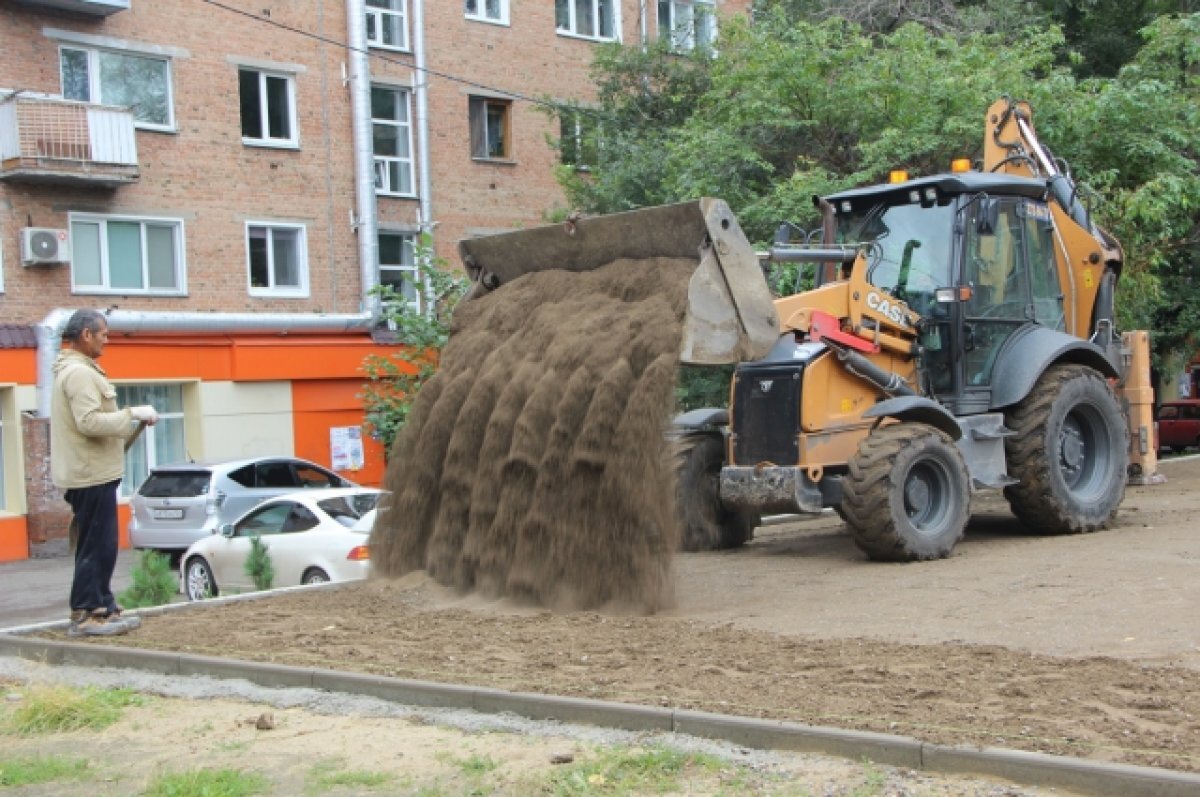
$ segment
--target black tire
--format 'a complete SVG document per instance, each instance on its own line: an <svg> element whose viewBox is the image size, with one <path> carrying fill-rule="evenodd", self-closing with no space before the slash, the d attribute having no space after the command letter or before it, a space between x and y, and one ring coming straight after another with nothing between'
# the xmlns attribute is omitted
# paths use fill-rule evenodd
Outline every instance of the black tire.
<svg viewBox="0 0 1200 797"><path fill-rule="evenodd" d="M184 592L186 598L190 601L197 601L217 597L219 593L218 587L209 564L205 559L199 556L192 556L185 564Z"/></svg>
<svg viewBox="0 0 1200 797"><path fill-rule="evenodd" d="M877 428L860 445L842 482L843 492L842 508L848 529L857 547L875 561L914 561L948 557L962 536L969 514L970 490L967 466L960 452L947 434L926 424L898 423Z"/></svg>
<svg viewBox="0 0 1200 797"><path fill-rule="evenodd" d="M676 487L677 509L682 531L680 549L686 551L702 551L735 548L749 541L762 518L756 510L726 508L719 499L720 472L725 460L724 437L718 433L690 433L682 436L675 443L677 480Z"/></svg>
<svg viewBox="0 0 1200 797"><path fill-rule="evenodd" d="M331 580L328 574L324 570L314 567L306 571L302 577L301 583L305 585L323 583L327 583Z"/></svg>
<svg viewBox="0 0 1200 797"><path fill-rule="evenodd" d="M1006 424L1015 434L1005 441L1009 475L1020 481L1003 491L1015 516L1030 530L1045 534L1068 534L1094 531L1109 525L1124 497L1128 462L1128 429L1120 404L1104 378L1093 369L1077 365L1057 365L1046 370L1027 397L1006 415Z"/></svg>

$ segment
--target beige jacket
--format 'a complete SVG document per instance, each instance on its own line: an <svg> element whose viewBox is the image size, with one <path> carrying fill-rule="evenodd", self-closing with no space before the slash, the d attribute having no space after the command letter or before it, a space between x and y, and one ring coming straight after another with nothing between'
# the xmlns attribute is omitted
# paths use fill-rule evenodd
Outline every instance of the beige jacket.
<svg viewBox="0 0 1200 797"><path fill-rule="evenodd" d="M61 489L89 487L120 479L124 470L124 442L135 433L137 426L128 409L117 409L116 391L108 381L105 373L93 359L72 349L62 349L53 365L54 380L51 399L51 466L53 483Z"/></svg>

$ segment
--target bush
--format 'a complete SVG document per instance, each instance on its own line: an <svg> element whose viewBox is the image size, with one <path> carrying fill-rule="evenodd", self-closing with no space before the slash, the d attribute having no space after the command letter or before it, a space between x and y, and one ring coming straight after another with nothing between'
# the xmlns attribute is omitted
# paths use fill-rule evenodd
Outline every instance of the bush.
<svg viewBox="0 0 1200 797"><path fill-rule="evenodd" d="M132 585L119 595L119 601L124 608L134 608L163 605L169 603L178 590L179 584L171 569L169 557L155 551L145 550L140 552L132 571Z"/></svg>
<svg viewBox="0 0 1200 797"><path fill-rule="evenodd" d="M266 590L272 587L274 576L273 564L271 560L268 547L259 536L253 536L250 541L251 549L244 566L246 572L252 579L257 589Z"/></svg>

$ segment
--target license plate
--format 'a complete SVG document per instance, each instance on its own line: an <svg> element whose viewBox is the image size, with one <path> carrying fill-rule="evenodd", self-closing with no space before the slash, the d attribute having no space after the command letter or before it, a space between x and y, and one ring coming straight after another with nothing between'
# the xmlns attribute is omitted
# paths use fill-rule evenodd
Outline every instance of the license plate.
<svg viewBox="0 0 1200 797"><path fill-rule="evenodd" d="M183 515L183 509L151 509L152 516L156 519L164 520L173 519L182 519Z"/></svg>

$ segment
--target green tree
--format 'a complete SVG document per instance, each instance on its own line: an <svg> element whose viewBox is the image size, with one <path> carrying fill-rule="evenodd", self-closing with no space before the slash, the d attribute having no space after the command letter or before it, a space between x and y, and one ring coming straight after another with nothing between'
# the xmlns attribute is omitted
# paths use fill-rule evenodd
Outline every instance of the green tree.
<svg viewBox="0 0 1200 797"><path fill-rule="evenodd" d="M255 535L250 538L250 551L244 563L245 572L252 580L257 590L267 590L272 587L275 574L273 564L268 547L259 535Z"/></svg>
<svg viewBox="0 0 1200 797"><path fill-rule="evenodd" d="M131 571L132 585L120 594L121 605L127 608L136 608L168 604L178 590L179 584L171 569L170 558L153 550L144 550L139 552L137 559Z"/></svg>
<svg viewBox="0 0 1200 797"><path fill-rule="evenodd" d="M1067 42L1060 29L1039 19L1029 28L999 32L963 29L949 33L911 22L887 31L869 30L835 16L814 22L779 3L761 3L752 24L734 19L723 24L717 59L690 56L671 67L672 54L656 51L629 53L609 47L594 65L602 93L595 114L618 121L620 159L602 160L585 175L575 174L563 183L573 207L595 213L715 194L731 203L750 239L764 245L781 219L812 228L817 223L810 196L882 180L890 169L903 168L916 175L944 171L953 158L981 154L986 106L1003 94L1032 101L1039 136L1070 169L1095 220L1122 240L1127 257L1117 302L1124 328L1153 328L1156 360L1160 366L1180 349L1193 348L1200 295L1190 275L1197 258L1200 138L1200 16L1160 16L1139 33L1140 50L1115 76L1079 78L1061 57Z"/></svg>
<svg viewBox="0 0 1200 797"><path fill-rule="evenodd" d="M418 391L436 371L440 352L448 339L453 308L466 292L470 281L460 272L450 271L442 259L433 257L431 237L423 234L418 240L414 255L419 278L413 288L419 292L419 307L411 304L408 297L399 294L390 286L381 286L376 292L382 304L382 319L403 348L391 356L369 355L362 365L368 381L360 397L364 404L368 433L383 444L385 456L389 454L396 435L406 422Z"/></svg>

